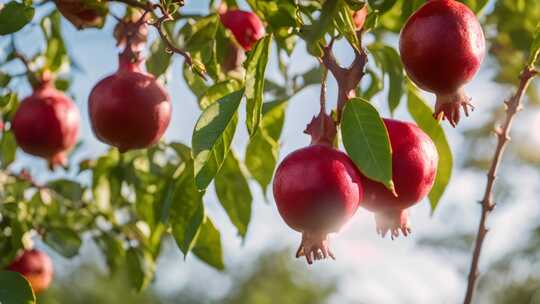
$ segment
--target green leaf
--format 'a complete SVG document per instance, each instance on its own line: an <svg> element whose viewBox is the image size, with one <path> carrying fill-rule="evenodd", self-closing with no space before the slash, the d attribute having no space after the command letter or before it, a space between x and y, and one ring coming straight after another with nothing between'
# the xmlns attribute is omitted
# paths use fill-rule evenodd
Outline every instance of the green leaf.
<svg viewBox="0 0 540 304"><path fill-rule="evenodd" d="M149 253L139 248L135 248L131 247L133 248L129 248L126 255L127 267L130 283L133 288L138 291L144 290L149 284L153 278L155 271L155 263Z"/></svg>
<svg viewBox="0 0 540 304"><path fill-rule="evenodd" d="M260 130L250 140L246 149L245 164L251 174L260 185L265 193L268 186L272 179L273 174L279 155L279 146L278 142L282 131L285 115L286 101L281 100L279 101L268 102L263 105L263 117Z"/></svg>
<svg viewBox="0 0 540 304"><path fill-rule="evenodd" d="M368 75L370 79L370 82L368 86L365 91L360 92L361 97L367 100L371 100L373 96L374 96L378 93L383 89L383 84L381 80L374 71L368 68L366 71L366 75Z"/></svg>
<svg viewBox="0 0 540 304"><path fill-rule="evenodd" d="M146 61L146 68L148 72L156 77L158 77L166 73L167 69L168 69L171 62L172 54L168 53L166 49L165 45L161 39L156 39L152 44L150 48L150 55Z"/></svg>
<svg viewBox="0 0 540 304"><path fill-rule="evenodd" d="M428 134L433 141L437 149L439 155L439 159L436 178L432 189L428 196L432 207L432 212L434 212L450 180L452 174L453 160L452 153L443 129L437 121L433 118L431 109L418 94L415 88L409 85L408 100L408 108L409 112L421 129Z"/></svg>
<svg viewBox="0 0 540 304"><path fill-rule="evenodd" d="M32 21L35 11L33 7L15 1L11 1L4 6L0 11L0 35L5 35L13 33L18 31L31 21Z"/></svg>
<svg viewBox="0 0 540 304"><path fill-rule="evenodd" d="M221 204L225 210L231 221L237 229L240 236L244 238L246 234L251 217L251 210L252 200L253 200L249 186L240 164L233 151L230 151L227 156L221 169L217 175L215 181L216 193Z"/></svg>
<svg viewBox="0 0 540 304"><path fill-rule="evenodd" d="M229 151L236 128L238 118L237 111L244 92L239 90L224 97L204 110L195 126L192 139L192 151L194 162L195 182L199 190L203 190L208 186L219 170L225 159Z"/></svg>
<svg viewBox="0 0 540 304"><path fill-rule="evenodd" d="M534 67L540 55L540 23L538 23L534 34L534 38L531 47L529 61L529 66Z"/></svg>
<svg viewBox="0 0 540 304"><path fill-rule="evenodd" d="M183 253L187 255L192 248L202 223L205 215L204 206L202 200L204 193L199 191L195 185L193 175L193 160L184 164L185 168L177 179L171 207L169 211L170 215L169 221L170 221L173 236L177 244Z"/></svg>
<svg viewBox="0 0 540 304"><path fill-rule="evenodd" d="M3 132L0 141L0 159L2 168L7 168L15 160L17 145L14 134L10 131L8 132Z"/></svg>
<svg viewBox="0 0 540 304"><path fill-rule="evenodd" d="M219 270L223 270L225 268L224 266L222 250L221 239L219 231L216 228L210 218L206 217L206 218L201 228L195 247L193 248L193 252L196 256L209 265Z"/></svg>
<svg viewBox="0 0 540 304"><path fill-rule="evenodd" d="M199 104L202 109L205 109L220 99L233 92L239 90L241 86L240 82L234 79L230 79L222 82L217 83L207 89L204 93L199 100Z"/></svg>
<svg viewBox="0 0 540 304"><path fill-rule="evenodd" d="M61 195L63 198L68 199L74 202L81 201L82 197L83 191L84 190L80 184L74 181L69 180L65 179L58 179L48 183L48 187L53 190L57 193Z"/></svg>
<svg viewBox="0 0 540 304"><path fill-rule="evenodd" d="M400 57L396 50L388 45L384 45L379 43L376 43L369 46L369 49L372 53L376 61L376 64L382 69L383 75L388 75L389 79L388 100L390 112L393 114L399 104L404 91L404 85L405 75L404 75Z"/></svg>
<svg viewBox="0 0 540 304"><path fill-rule="evenodd" d="M347 39L350 44L354 49L359 50L361 46L357 35L356 34L356 26L352 18L353 12L347 5L342 5L335 19L336 28L339 32L341 34Z"/></svg>
<svg viewBox="0 0 540 304"><path fill-rule="evenodd" d="M59 11L54 11L50 15L43 18L40 24L43 32L47 41L47 46L44 54L45 58L45 68L53 72L60 70L65 65L69 64L69 59L62 35L61 30L61 19Z"/></svg>
<svg viewBox="0 0 540 304"><path fill-rule="evenodd" d="M394 6L397 1L398 0L368 0L368 2L370 6L373 10L378 10L380 14L383 14L388 11ZM410 0L405 0L408 1Z"/></svg>
<svg viewBox="0 0 540 304"><path fill-rule="evenodd" d="M7 86L11 80L11 76L8 74L1 71L0 72L0 88L3 88ZM2 107L1 103L0 105L0 109Z"/></svg>
<svg viewBox="0 0 540 304"><path fill-rule="evenodd" d="M265 72L268 61L272 37L270 35L258 41L251 52L249 53L245 63L246 73L245 81L246 109L246 122L248 131L251 136L257 131L262 115L262 109L265 78Z"/></svg>
<svg viewBox="0 0 540 304"><path fill-rule="evenodd" d="M120 240L110 233L105 233L94 238L102 253L105 257L107 264L112 274L119 270L124 264L126 254L126 250L124 249L122 241Z"/></svg>
<svg viewBox="0 0 540 304"><path fill-rule="evenodd" d="M389 189L394 191L394 185L392 179L392 152L388 133L384 124L376 109L365 100L358 98L354 98L348 101L343 111L343 118L341 131L343 140L344 147L351 158L365 176L375 181L381 182Z"/></svg>
<svg viewBox="0 0 540 304"><path fill-rule="evenodd" d="M46 233L44 237L44 242L48 245L54 250L63 256L67 258L71 258L77 255L82 244L82 241L79 236L76 232L70 229L66 228L49 228Z"/></svg>
<svg viewBox="0 0 540 304"><path fill-rule="evenodd" d="M332 28L331 26L334 19L340 10L340 9L344 4L342 0L328 0L324 2L319 19L314 22L308 29L308 32L306 37L306 41L313 43L322 39L327 32Z"/></svg>
<svg viewBox="0 0 540 304"><path fill-rule="evenodd" d="M11 304L32 304L36 303L36 298L32 288L29 282L20 274L16 272L6 271L0 271L0 303Z"/></svg>
<svg viewBox="0 0 540 304"><path fill-rule="evenodd" d="M202 97L208 88L203 79L191 70L191 68L186 64L184 64L183 69L183 76L186 83L194 95L198 98Z"/></svg>

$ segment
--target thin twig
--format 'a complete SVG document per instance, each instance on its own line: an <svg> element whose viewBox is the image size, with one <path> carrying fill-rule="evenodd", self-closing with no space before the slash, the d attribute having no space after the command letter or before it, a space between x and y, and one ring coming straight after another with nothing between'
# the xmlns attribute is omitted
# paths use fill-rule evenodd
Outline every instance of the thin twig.
<svg viewBox="0 0 540 304"><path fill-rule="evenodd" d="M324 66L323 66L321 83L320 94L320 110L322 113L326 113L326 104L327 84L327 79L328 69Z"/></svg>
<svg viewBox="0 0 540 304"><path fill-rule="evenodd" d="M482 209L476 240L469 272L467 290L463 304L470 304L474 295L475 287L478 276L478 265L484 240L488 231L486 227L486 221L489 214L495 207L492 192L500 163L506 147L510 139L510 132L515 115L522 109L522 101L526 91L531 81L538 73L538 71L526 66L520 77L520 83L516 93L509 100L505 102L506 106L506 118L503 126L495 129L498 139L497 146L495 152L487 177L487 181L484 196L481 202Z"/></svg>
<svg viewBox="0 0 540 304"><path fill-rule="evenodd" d="M149 1L143 2L139 2L135 0L107 0L111 2L116 2L123 3L130 6L144 10L144 15L151 13L157 18L155 22L147 23L153 26L158 32L161 39L166 45L167 49L184 57L186 64L192 68L196 73L204 79L206 79L205 75L193 66L193 60L189 52L187 52L178 47L176 47L173 43L168 37L167 33L163 29L162 24L168 21L174 20L173 18L161 4L153 4ZM158 9L162 16L158 18L155 10Z"/></svg>

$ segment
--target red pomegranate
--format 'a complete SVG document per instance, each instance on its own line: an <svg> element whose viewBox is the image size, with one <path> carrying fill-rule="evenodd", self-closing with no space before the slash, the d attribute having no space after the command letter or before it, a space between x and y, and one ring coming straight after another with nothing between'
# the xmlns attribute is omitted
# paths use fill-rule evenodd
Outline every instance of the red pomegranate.
<svg viewBox="0 0 540 304"><path fill-rule="evenodd" d="M52 81L46 80L36 87L33 94L23 100L16 112L12 122L12 127L18 145L27 153L32 155L41 157L47 160L51 169L58 165L65 166L67 163L66 154L76 143L79 130L80 120L79 111L71 100L61 92L57 90L53 87Z"/></svg>
<svg viewBox="0 0 540 304"><path fill-rule="evenodd" d="M389 230L392 238L397 237L400 229L406 237L410 232L410 228L406 209L420 201L428 194L433 185L436 175L438 160L438 154L434 144L427 134L413 124L390 119L383 119L388 131L392 149L392 160L393 180L397 197L382 184L362 176L362 183L364 187L365 197L362 206L375 213L377 232L384 237Z"/></svg>
<svg viewBox="0 0 540 304"><path fill-rule="evenodd" d="M91 92L89 98L89 112L92 128L97 138L103 142L116 147L122 152L134 149L142 149L153 145L159 141L169 124L172 110L170 98L164 87L158 83L154 76L143 72L140 68L140 60L133 61L133 53L125 50L119 57L119 67L117 72L98 82Z"/></svg>
<svg viewBox="0 0 540 304"><path fill-rule="evenodd" d="M335 149L331 145L323 144L314 144L291 153L281 162L275 174L273 185L273 191L279 212L286 223L293 229L302 233L302 241L296 255L298 257L305 255L308 263L312 265L313 259L317 260L329 257L336 258L328 246L328 234L339 230L355 213L363 197L363 190L360 173L350 158L344 153Z"/></svg>
<svg viewBox="0 0 540 304"><path fill-rule="evenodd" d="M366 4L363 8L353 13L353 20L357 30L359 30L363 29L364 23L365 25L366 18L368 14L368 8Z"/></svg>
<svg viewBox="0 0 540 304"><path fill-rule="evenodd" d="M7 270L17 272L24 276L30 283L35 293L39 293L47 289L50 285L52 281L54 273L53 269L53 265L49 257L46 253L33 249L24 251L12 264L8 266Z"/></svg>
<svg viewBox="0 0 540 304"><path fill-rule="evenodd" d="M470 99L463 90L462 86L471 80L478 70L485 54L485 38L481 27L475 15L466 5L454 0L430 0L409 18L400 35L400 50L402 62L409 76L420 88L435 93L437 97L434 116L438 119L445 118L455 127L460 119L460 108L464 109L465 115L469 115L469 109L474 109L470 103Z"/></svg>
<svg viewBox="0 0 540 304"><path fill-rule="evenodd" d="M232 9L220 14L220 19L224 26L232 32L236 40L246 51L250 51L254 44L265 35L265 29L263 23L255 13L236 9Z"/></svg>
<svg viewBox="0 0 540 304"><path fill-rule="evenodd" d="M58 11L78 29L91 28L98 28L103 26L107 12L106 2L96 3L88 3L82 0L54 0Z"/></svg>

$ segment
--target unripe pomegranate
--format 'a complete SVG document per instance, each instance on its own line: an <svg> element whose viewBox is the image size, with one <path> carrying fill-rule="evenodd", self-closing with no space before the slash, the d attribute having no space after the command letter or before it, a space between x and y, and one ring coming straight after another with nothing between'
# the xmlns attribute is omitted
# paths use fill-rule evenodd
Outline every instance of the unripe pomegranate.
<svg viewBox="0 0 540 304"><path fill-rule="evenodd" d="M220 19L224 26L232 32L236 40L246 51L250 51L254 44L265 35L265 29L263 23L255 13L236 9L228 10L220 14Z"/></svg>
<svg viewBox="0 0 540 304"><path fill-rule="evenodd" d="M12 264L8 266L7 270L17 272L24 276L30 283L35 293L39 293L47 289L50 285L52 281L54 273L53 269L53 265L49 257L46 253L33 249L24 251Z"/></svg>
<svg viewBox="0 0 540 304"><path fill-rule="evenodd" d="M384 237L389 230L392 238L397 237L400 229L406 237L410 232L410 228L406 209L420 201L429 193L433 185L436 175L438 160L438 154L434 144L427 134L413 124L390 119L383 119L388 131L392 150L392 160L393 180L397 197L382 184L371 180L362 175L362 182L365 192L365 198L362 206L375 213L377 232Z"/></svg>
<svg viewBox="0 0 540 304"><path fill-rule="evenodd" d="M360 30L363 29L368 13L368 8L366 4L363 8L353 13L353 20L356 27L356 30Z"/></svg>
<svg viewBox="0 0 540 304"><path fill-rule="evenodd" d="M363 197L363 190L360 173L350 158L344 153L335 149L331 145L323 144L314 144L291 153L279 165L275 174L273 185L273 191L279 212L286 223L293 229L302 233L302 241L296 255L298 257L305 255L308 263L312 265L313 259L317 260L329 257L336 258L328 246L328 234L339 230L352 216L356 211Z"/></svg>
<svg viewBox="0 0 540 304"><path fill-rule="evenodd" d="M98 3L88 3L82 0L54 0L54 1L59 12L77 28L80 29L96 27L102 27L105 21L105 17L107 13L107 9L106 2Z"/></svg>
<svg viewBox="0 0 540 304"><path fill-rule="evenodd" d="M481 27L475 15L466 5L454 0L430 0L409 18L400 35L400 50L402 62L409 76L420 88L435 93L437 97L434 116L438 119L445 118L455 127L460 119L460 108L464 109L465 115L469 115L469 109L474 109L470 103L470 99L463 90L462 86L471 80L478 70L485 54L485 38Z"/></svg>
<svg viewBox="0 0 540 304"><path fill-rule="evenodd" d="M124 51L119 57L119 67L117 72L98 82L91 92L89 98L89 112L92 128L97 138L103 142L116 147L122 152L134 149L141 149L151 146L159 141L169 124L172 110L170 98L164 87L158 83L154 76L143 72L140 68L140 60L133 61L133 56L131 52Z"/></svg>
<svg viewBox="0 0 540 304"><path fill-rule="evenodd" d="M12 127L18 146L22 148L26 153L44 158L48 161L51 169L58 165L65 166L67 163L66 154L76 143L79 130L80 120L79 111L72 101L64 94L53 87L52 81L46 80L36 87L33 94L23 100L16 112L12 122Z"/></svg>

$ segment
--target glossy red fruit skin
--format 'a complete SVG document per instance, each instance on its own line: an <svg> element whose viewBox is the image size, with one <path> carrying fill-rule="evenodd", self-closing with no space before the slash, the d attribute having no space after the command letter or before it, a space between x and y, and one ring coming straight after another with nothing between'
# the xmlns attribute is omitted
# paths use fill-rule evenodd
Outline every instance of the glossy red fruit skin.
<svg viewBox="0 0 540 304"><path fill-rule="evenodd" d="M236 40L246 51L250 51L255 43L265 35L265 29L263 24L259 17L254 12L244 11L235 9L233 10L229 10L221 14L220 17L222 24L232 32Z"/></svg>
<svg viewBox="0 0 540 304"><path fill-rule="evenodd" d="M445 103L457 102L461 103L468 102L469 98L461 91L461 87L472 79L479 69L485 55L485 38L481 27L475 15L466 5L454 0L431 0L426 3L409 18L402 30L400 36L400 55L407 73L414 83L424 90L437 94L438 98L439 108ZM450 121L453 117L447 117ZM440 109L449 111L451 109Z"/></svg>
<svg viewBox="0 0 540 304"><path fill-rule="evenodd" d="M356 211L363 197L363 189L360 180L360 172L348 156L344 153L326 145L313 145L293 152L284 159L279 166L274 177L273 190L278 209L282 217L289 226L298 232L315 231L327 233L337 232Z"/></svg>
<svg viewBox="0 0 540 304"><path fill-rule="evenodd" d="M35 293L39 293L47 289L50 285L53 279L54 274L53 265L48 255L43 252L33 249L24 251L12 264L8 266L7 270L17 272L24 276L30 283Z"/></svg>
<svg viewBox="0 0 540 304"><path fill-rule="evenodd" d="M378 230L384 234L388 230L395 232L397 228L402 229L403 233L407 235L408 219L405 210L423 199L430 192L436 176L438 160L438 154L435 146L430 137L414 124L391 119L383 119L388 131L392 150L392 164L393 180L397 197L382 184L371 180L362 175L362 183L364 187L365 194L362 207L376 213ZM386 223L379 222L382 214L389 218Z"/></svg>
<svg viewBox="0 0 540 304"><path fill-rule="evenodd" d="M63 16L71 22L75 27L79 29L90 28L97 28L102 27L105 21L106 7L102 3L103 8L89 6L88 4L85 4L83 0L54 0L55 4L57 8Z"/></svg>
<svg viewBox="0 0 540 304"><path fill-rule="evenodd" d="M24 151L29 154L47 159L52 167L59 165L66 165L66 152L76 144L79 131L80 119L80 115L78 109L70 99L61 92L55 89L51 83L47 82L35 90L33 94L23 100L14 117L12 123L12 127L18 145Z"/></svg>
<svg viewBox="0 0 540 304"><path fill-rule="evenodd" d="M131 62L128 56L120 55L120 66L117 72L98 82L91 92L89 98L89 113L93 132L100 141L116 147L122 152L134 149L141 149L149 147L158 142L169 125L172 111L170 98L164 87L156 81L154 76L141 71L138 65Z"/></svg>

